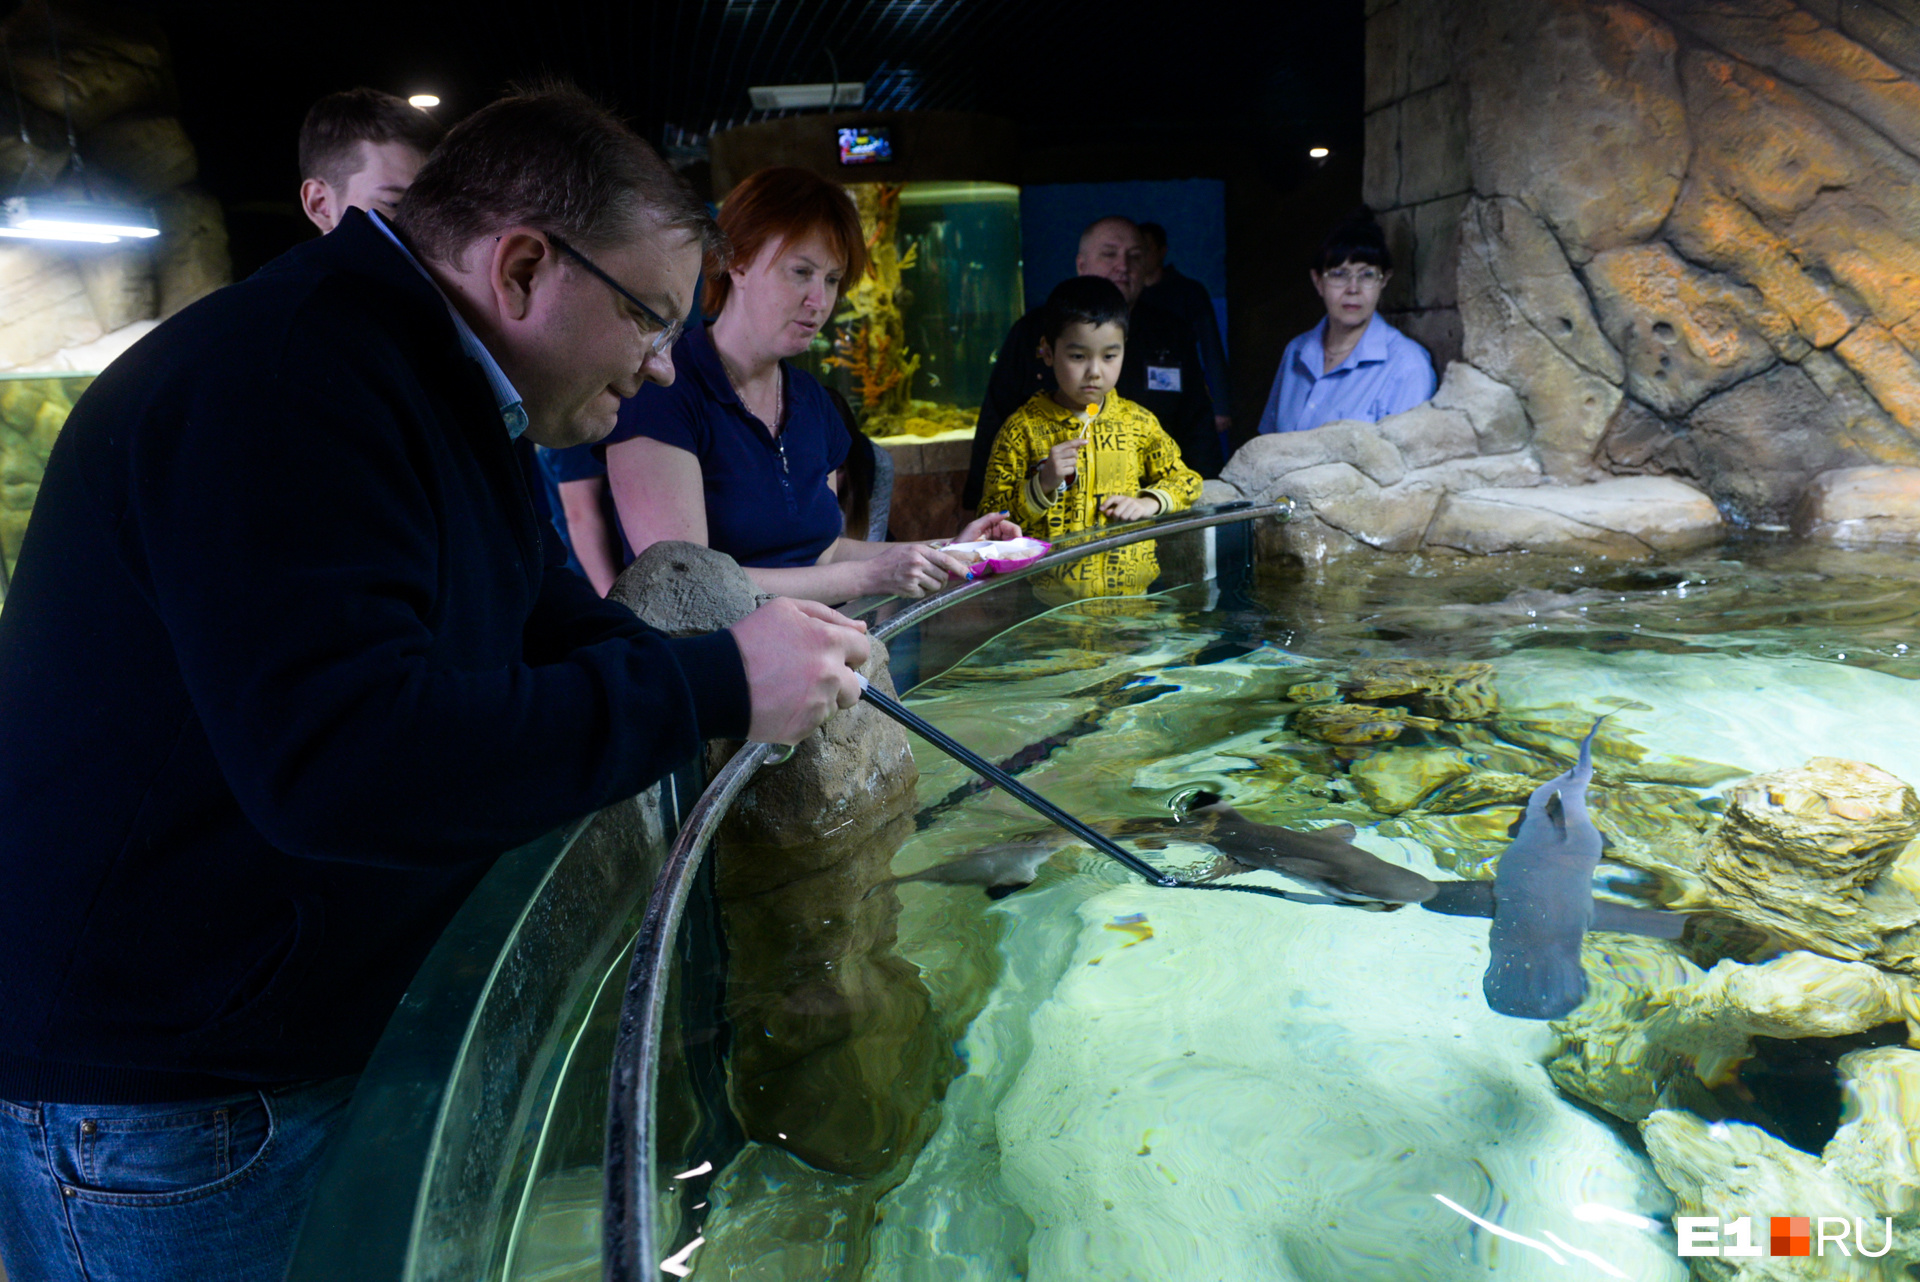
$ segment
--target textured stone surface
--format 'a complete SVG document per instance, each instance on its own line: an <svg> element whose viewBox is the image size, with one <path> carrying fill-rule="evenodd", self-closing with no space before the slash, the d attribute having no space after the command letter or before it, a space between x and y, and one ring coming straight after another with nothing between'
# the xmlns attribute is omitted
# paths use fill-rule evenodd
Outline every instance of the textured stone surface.
<svg viewBox="0 0 1920 1282"><path fill-rule="evenodd" d="M1426 537L1427 544L1477 554L1529 550L1628 558L1702 545L1721 533L1720 518L1709 498L1671 478L1618 478L1583 486L1542 486L1526 489L1485 489L1450 494L1443 500Z"/></svg>
<svg viewBox="0 0 1920 1282"><path fill-rule="evenodd" d="M1530 426L1524 406L1510 386L1491 377L1473 365L1463 362L1448 363L1431 404L1437 408L1455 410L1465 414L1479 439L1479 453L1498 456L1521 448L1530 440Z"/></svg>
<svg viewBox="0 0 1920 1282"><path fill-rule="evenodd" d="M1369 122L1392 155L1368 156L1370 199L1390 201L1382 221L1411 225L1415 278L1393 317L1408 328L1457 310L1463 359L1519 395L1531 443L1548 477L1566 483L1641 472L1685 478L1708 492L1734 522L1783 523L1822 473L1867 466L1920 467L1920 194L1920 13L1911 2L1847 4L1831 0L1491 0L1423 0L1419 17L1403 3L1382 8L1368 25L1395 24L1369 52L1394 64L1374 70ZM1474 193L1458 215L1421 174L1449 172L1464 158ZM1470 104L1464 143L1443 104L1456 94Z"/></svg>
<svg viewBox="0 0 1920 1282"><path fill-rule="evenodd" d="M161 229L156 256L160 317L168 317L231 280L231 263L223 215L218 201L206 192L190 186L173 191L153 202Z"/></svg>
<svg viewBox="0 0 1920 1282"><path fill-rule="evenodd" d="M104 121L167 98L172 92L172 75L165 40L156 23L127 8L111 9L67 5L56 8L23 5L0 29L8 45L13 81L22 99L55 117L69 111L78 129L87 131ZM58 21L57 44L46 24L48 12Z"/></svg>
<svg viewBox="0 0 1920 1282"><path fill-rule="evenodd" d="M1476 191L1526 198L1557 231L1575 260L1583 263L1596 252L1645 239L1659 227L1677 196L1690 148L1675 61L1678 45L1673 32L1637 6L1593 0L1497 0L1470 8L1480 20L1469 52L1471 156Z"/></svg>
<svg viewBox="0 0 1920 1282"><path fill-rule="evenodd" d="M1305 432L1277 432L1256 436L1233 454L1221 476L1245 494L1269 499L1278 480L1300 470L1324 464L1340 463L1349 465L1376 484L1391 485L1402 479L1407 465L1393 446L1372 424L1340 420Z"/></svg>
<svg viewBox="0 0 1920 1282"><path fill-rule="evenodd" d="M733 558L703 545L663 540L648 547L618 577L607 596L635 613L645 623L671 636L695 636L730 626L756 609L758 590Z"/></svg>
<svg viewBox="0 0 1920 1282"><path fill-rule="evenodd" d="M1532 425L1532 441L1550 477L1572 481L1594 478L1593 452L1622 395L1623 363L1602 334L1587 294L1546 225L1516 200L1471 201L1462 224L1459 290L1467 361L1517 392Z"/></svg>
<svg viewBox="0 0 1920 1282"><path fill-rule="evenodd" d="M133 198L144 199L186 184L197 176L197 154L180 121L172 116L131 115L111 120L91 131L84 143L88 163L109 173Z"/></svg>
<svg viewBox="0 0 1920 1282"><path fill-rule="evenodd" d="M1757 966L1722 960L1703 976L1686 962L1685 975L1642 988L1609 982L1598 987L1595 996L1554 1027L1564 1038L1563 1050L1548 1064L1549 1073L1563 1090L1630 1122L1642 1121L1656 1109L1699 1097L1701 1088L1714 1089L1734 1083L1740 1065L1754 1054L1753 1037L1789 1039L1842 1037L1910 1017L1920 996L1912 981L1863 963L1838 961L1806 952L1790 952Z"/></svg>
<svg viewBox="0 0 1920 1282"><path fill-rule="evenodd" d="M1767 368L1777 359L1765 336L1753 327L1752 317L1766 310L1758 295L1687 264L1665 244L1648 244L1607 251L1595 257L1585 272L1605 332L1625 358L1627 389L1637 401L1666 416L1681 416L1712 393ZM1783 333L1789 325L1782 316L1771 327Z"/></svg>
<svg viewBox="0 0 1920 1282"><path fill-rule="evenodd" d="M1725 818L1706 847L1701 863L1706 900L1721 911L1758 925L1785 943L1847 960L1861 960L1920 976L1920 904L1910 875L1887 875L1920 831L1920 802L1911 786L1869 764L1816 757L1802 767L1755 776L1727 789Z"/></svg>
<svg viewBox="0 0 1920 1282"><path fill-rule="evenodd" d="M1204 481L1198 505L1211 506L1239 501L1247 497L1244 493L1230 482L1219 478L1209 478Z"/></svg>
<svg viewBox="0 0 1920 1282"><path fill-rule="evenodd" d="M1806 536L1853 543L1920 543L1920 467L1861 467L1836 470L1818 475L1807 490L1795 522L1796 531Z"/></svg>
<svg viewBox="0 0 1920 1282"><path fill-rule="evenodd" d="M1471 421L1464 412L1440 408L1430 402L1377 421L1376 427L1382 436L1395 446L1408 469L1418 469L1479 454L1479 442Z"/></svg>
<svg viewBox="0 0 1920 1282"><path fill-rule="evenodd" d="M1349 777L1363 802L1379 814L1399 814L1418 805L1427 797L1447 784L1472 772L1473 766L1466 753L1454 748L1432 746L1397 748L1372 754L1350 766Z"/></svg>
<svg viewBox="0 0 1920 1282"><path fill-rule="evenodd" d="M898 898L868 893L888 878L892 856L910 833L917 771L903 730L863 704L836 714L784 762L764 767L737 799L714 844L715 878L729 938L728 1002L730 1018L744 1033L733 1046L732 1100L750 1137L785 1148L819 1169L868 1177L895 1165L923 1140L930 1106L952 1060L929 1013L927 992L916 970L894 953ZM727 627L757 607L755 587L732 558L697 544L660 542L648 548L618 579L609 595L650 625L674 636L692 636ZM864 673L882 691L892 692L885 647L876 641Z"/></svg>

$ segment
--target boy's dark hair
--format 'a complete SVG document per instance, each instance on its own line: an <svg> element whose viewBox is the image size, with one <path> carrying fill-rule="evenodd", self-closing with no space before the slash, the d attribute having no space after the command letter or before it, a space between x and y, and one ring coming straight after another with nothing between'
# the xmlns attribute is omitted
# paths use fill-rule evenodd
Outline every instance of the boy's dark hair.
<svg viewBox="0 0 1920 1282"><path fill-rule="evenodd" d="M516 225L566 237L584 249L609 248L653 231L684 230L698 238L709 267L721 257L725 239L693 189L626 125L579 90L560 85L519 93L490 103L457 125L428 159L397 208L395 226L418 255L449 266L475 241Z"/></svg>
<svg viewBox="0 0 1920 1282"><path fill-rule="evenodd" d="M446 133L442 126L427 113L390 94L363 86L323 96L310 107L299 134L299 164L302 179L317 178L337 188L354 175L357 144L364 141L376 144L402 142L428 155Z"/></svg>
<svg viewBox="0 0 1920 1282"><path fill-rule="evenodd" d="M1392 258L1386 242L1385 234L1370 208L1364 206L1337 226L1322 244L1312 263L1313 271L1324 272L1348 262L1374 266L1384 273L1392 271Z"/></svg>
<svg viewBox="0 0 1920 1282"><path fill-rule="evenodd" d="M1106 278L1097 276L1079 276L1064 281L1053 290L1047 300L1043 314L1043 336L1049 344L1055 344L1068 324L1084 323L1094 327L1110 324L1118 325L1124 334L1128 330L1129 310L1125 298L1119 288Z"/></svg>
<svg viewBox="0 0 1920 1282"><path fill-rule="evenodd" d="M1155 222L1142 222L1137 224L1138 229L1142 236L1151 241L1158 250L1164 252L1167 246L1167 234L1164 226Z"/></svg>

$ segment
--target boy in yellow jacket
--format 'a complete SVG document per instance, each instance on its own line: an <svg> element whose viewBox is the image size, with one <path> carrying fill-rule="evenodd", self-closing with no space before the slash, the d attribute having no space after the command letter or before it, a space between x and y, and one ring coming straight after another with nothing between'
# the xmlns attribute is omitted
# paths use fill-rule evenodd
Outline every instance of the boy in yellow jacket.
<svg viewBox="0 0 1920 1282"><path fill-rule="evenodd" d="M1041 355L1058 384L1055 391L1038 393L1012 414L997 433L986 472L981 511L1006 510L1027 534L1050 541L1112 521L1127 522L1190 506L1201 492L1202 479L1182 462L1179 450L1151 412L1113 392L1124 358L1129 309L1120 290L1105 278L1085 276L1062 282L1048 299ZM1159 572L1152 542L1143 542L1086 558L1036 578L1036 584L1054 583L1083 596L1141 593Z"/></svg>

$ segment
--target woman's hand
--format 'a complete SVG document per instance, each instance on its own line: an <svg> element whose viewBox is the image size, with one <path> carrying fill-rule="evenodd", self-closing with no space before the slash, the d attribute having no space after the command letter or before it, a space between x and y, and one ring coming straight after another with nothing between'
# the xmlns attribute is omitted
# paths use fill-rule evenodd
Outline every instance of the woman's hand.
<svg viewBox="0 0 1920 1282"><path fill-rule="evenodd" d="M861 563L866 570L865 593L885 593L910 598L918 598L944 587L950 579L965 579L968 574L968 564L958 556L926 544L898 544L889 546L888 550Z"/></svg>
<svg viewBox="0 0 1920 1282"><path fill-rule="evenodd" d="M1089 441L1084 437L1077 437L1062 442L1052 447L1040 469L1039 478L1041 489L1045 492L1051 494L1076 477L1078 453Z"/></svg>
<svg viewBox="0 0 1920 1282"><path fill-rule="evenodd" d="M987 540L1000 541L1022 538L1022 529L1010 519L1008 512L996 512L982 515L963 529L954 541L963 543Z"/></svg>
<svg viewBox="0 0 1920 1282"><path fill-rule="evenodd" d="M1100 502L1099 511L1114 521L1131 521L1158 515L1161 509L1161 503L1155 498L1143 496L1111 495Z"/></svg>

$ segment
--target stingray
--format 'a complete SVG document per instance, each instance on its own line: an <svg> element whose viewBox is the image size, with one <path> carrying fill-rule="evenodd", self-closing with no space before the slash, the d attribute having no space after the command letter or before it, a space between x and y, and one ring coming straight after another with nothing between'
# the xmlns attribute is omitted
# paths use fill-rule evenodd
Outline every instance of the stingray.
<svg viewBox="0 0 1920 1282"><path fill-rule="evenodd" d="M1581 938L1596 925L1596 903L1592 894L1592 875L1602 855L1603 839L1586 810L1585 794L1592 777L1592 742L1604 717L1598 718L1581 743L1576 765L1533 790L1512 841L1500 858L1492 888L1493 908L1489 936L1490 962L1483 979L1483 992L1492 1011L1519 1018L1550 1019L1566 1015L1585 998L1587 985L1580 959Z"/></svg>

